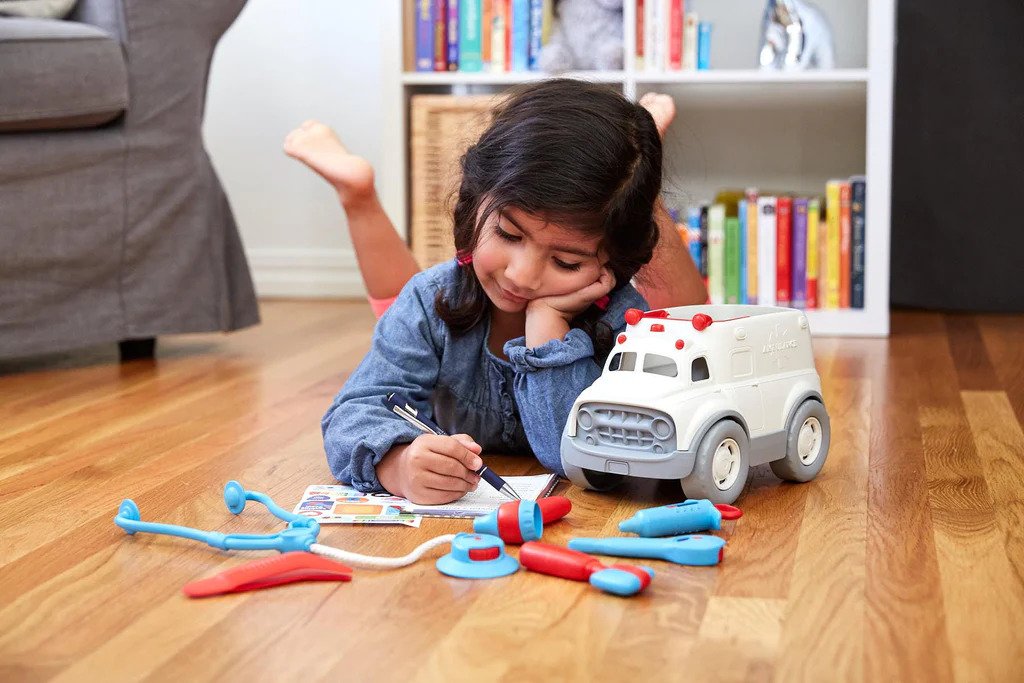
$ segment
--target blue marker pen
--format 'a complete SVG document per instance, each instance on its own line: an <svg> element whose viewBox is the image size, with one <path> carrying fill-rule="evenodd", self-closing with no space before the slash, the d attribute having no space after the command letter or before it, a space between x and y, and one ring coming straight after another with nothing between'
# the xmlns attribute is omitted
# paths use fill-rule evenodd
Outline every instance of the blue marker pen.
<svg viewBox="0 0 1024 683"><path fill-rule="evenodd" d="M742 511L730 505L722 504L713 504L707 499L700 500L688 500L680 503L638 511L635 515L619 524L620 531L631 533L644 537L673 536L707 530L720 530L722 519L736 519L742 516Z"/></svg>
<svg viewBox="0 0 1024 683"><path fill-rule="evenodd" d="M417 412L404 397L392 392L381 399L387 408L426 433L441 435L448 435L439 426L427 418L419 416ZM521 498L506 481L485 464L475 472L499 492L513 499L520 500Z"/></svg>

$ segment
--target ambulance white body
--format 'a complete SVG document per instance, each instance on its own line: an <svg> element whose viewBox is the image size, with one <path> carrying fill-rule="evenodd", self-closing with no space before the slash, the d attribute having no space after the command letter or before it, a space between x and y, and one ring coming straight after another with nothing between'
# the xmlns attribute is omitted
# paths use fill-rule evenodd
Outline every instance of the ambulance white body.
<svg viewBox="0 0 1024 683"><path fill-rule="evenodd" d="M737 305L701 305L642 312L632 308L626 315L627 329L619 335L601 377L578 397L569 415L561 443L561 462L572 483L591 489L608 489L625 476L680 480L686 498L706 498L716 503L733 503L741 493L751 466L769 463L777 476L790 481L808 481L818 474L827 456L831 431L814 362L807 319L802 311L785 308Z"/></svg>

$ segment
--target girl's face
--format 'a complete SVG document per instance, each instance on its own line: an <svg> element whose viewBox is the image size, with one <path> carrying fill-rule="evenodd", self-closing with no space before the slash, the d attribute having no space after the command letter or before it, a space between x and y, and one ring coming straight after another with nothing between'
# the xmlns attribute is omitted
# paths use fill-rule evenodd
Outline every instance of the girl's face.
<svg viewBox="0 0 1024 683"><path fill-rule="evenodd" d="M523 312L530 300L575 292L597 281L605 256L599 252L600 237L585 237L580 233L546 221L542 218L528 214L514 207L508 207L499 213L493 213L482 227L473 255L472 266L489 299L500 310L509 313Z"/></svg>

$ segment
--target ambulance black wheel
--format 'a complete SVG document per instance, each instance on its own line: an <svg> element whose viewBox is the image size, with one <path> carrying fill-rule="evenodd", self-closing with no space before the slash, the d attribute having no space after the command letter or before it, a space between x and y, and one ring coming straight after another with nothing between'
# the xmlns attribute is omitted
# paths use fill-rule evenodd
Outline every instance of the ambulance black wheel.
<svg viewBox="0 0 1024 683"><path fill-rule="evenodd" d="M707 499L713 503L731 504L739 497L746 483L749 470L749 440L743 428L734 420L726 419L717 423L706 433L698 446L693 469L689 475L681 480L683 491L687 499Z"/></svg>
<svg viewBox="0 0 1024 683"><path fill-rule="evenodd" d="M599 491L606 491L611 489L618 485L623 480L623 475L600 472L577 467L563 461L563 466L567 478L575 485L581 488Z"/></svg>
<svg viewBox="0 0 1024 683"><path fill-rule="evenodd" d="M784 480L798 482L810 481L819 473L827 456L830 443L830 424L828 415L823 404L815 399L808 399L802 403L793 416L788 429L786 454L783 458L769 463L775 475Z"/></svg>

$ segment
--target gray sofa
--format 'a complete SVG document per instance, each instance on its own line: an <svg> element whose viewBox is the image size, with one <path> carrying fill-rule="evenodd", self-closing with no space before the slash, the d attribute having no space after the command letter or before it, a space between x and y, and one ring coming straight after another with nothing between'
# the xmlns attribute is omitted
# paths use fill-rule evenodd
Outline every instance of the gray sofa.
<svg viewBox="0 0 1024 683"><path fill-rule="evenodd" d="M204 148L201 127L210 61L218 40L239 14L246 0L81 0L67 20L0 18L0 357L22 356L123 340L149 340L164 334L235 330L259 322L258 311L250 275L231 209ZM135 347L122 344L122 354Z"/></svg>

